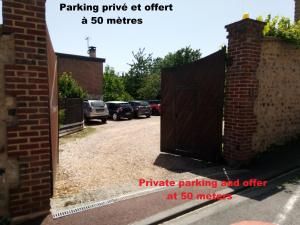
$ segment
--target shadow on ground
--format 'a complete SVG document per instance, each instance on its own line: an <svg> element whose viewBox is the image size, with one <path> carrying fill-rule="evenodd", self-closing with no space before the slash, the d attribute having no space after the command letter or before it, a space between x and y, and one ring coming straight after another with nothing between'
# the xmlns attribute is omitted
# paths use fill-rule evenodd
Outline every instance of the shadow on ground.
<svg viewBox="0 0 300 225"><path fill-rule="evenodd" d="M90 120L85 122L85 126L90 126L88 127L92 126L95 126L104 125L107 123L104 123L100 120Z"/></svg>
<svg viewBox="0 0 300 225"><path fill-rule="evenodd" d="M209 178L221 181L226 180L235 180L239 179L241 182L252 179L269 180L290 171L295 171L288 176L284 176L272 184L269 185L273 187L260 195L254 194L248 190L244 192L238 192L235 194L248 198L260 201L273 195L281 191L290 191L286 187L286 183L292 183L299 186L300 172L299 168L300 164L300 141L294 143L276 148L271 152L264 153L254 160L252 165L242 169L233 169L223 165L210 164L205 162L189 158L166 154L160 154L154 164L171 171L175 171L179 173L186 172L190 172L203 177L204 180ZM101 210L105 210L105 207L78 214L78 215L69 216L62 219L55 220L49 215L24 224L23 225L59 225L70 224L65 221L80 220L85 221L85 224L99 224L99 221L93 220L99 214ZM137 208L147 209L148 206L153 210L154 205L147 206L146 201L145 205L138 204ZM119 211L107 211L104 217L108 214L112 213L116 219ZM242 186L240 187L234 187L233 190L242 190L246 188ZM120 202L115 204L126 204L126 210L129 206L128 202ZM194 210L201 206L200 205L189 209L189 211ZM263 188L257 188L257 190L263 192ZM145 202L145 195L141 201ZM211 188L209 187L202 187L203 191L206 188ZM133 201L133 202L138 201L136 197ZM173 214L174 218L179 215ZM169 205L164 202L165 206ZM126 213L130 214L127 210Z"/></svg>
<svg viewBox="0 0 300 225"><path fill-rule="evenodd" d="M138 116L140 117L136 117L133 119L141 120L145 119L149 119L150 117L147 118L146 116Z"/></svg>
<svg viewBox="0 0 300 225"><path fill-rule="evenodd" d="M135 117L130 120L126 118L120 118L116 121L114 121L114 120L110 118L109 121L116 122L121 122L135 120L140 120L149 119L149 118L141 116L139 117Z"/></svg>
<svg viewBox="0 0 300 225"><path fill-rule="evenodd" d="M157 158L154 163L154 165L164 168L170 171L179 173L190 172L195 172L195 173L199 170L210 167L215 166L217 166L217 164L207 162L191 158L180 156L169 154L161 153Z"/></svg>
<svg viewBox="0 0 300 225"><path fill-rule="evenodd" d="M293 170L300 167L300 140L281 146L272 147L268 152L262 154L255 158L251 164L242 168L235 169L231 168L224 164L219 164L209 163L199 160L185 157L162 153L157 158L154 163L155 165L171 171L180 173L189 172L202 177L205 179L212 179L220 181L231 181L240 180L240 186L232 187L236 192L247 188L243 185L243 181L249 181L250 179L265 180L269 180L275 177ZM273 189L268 195L264 195L265 198L276 193L284 190L284 186L278 186L278 188ZM262 198L253 198L260 201ZM300 173L298 178L300 178Z"/></svg>

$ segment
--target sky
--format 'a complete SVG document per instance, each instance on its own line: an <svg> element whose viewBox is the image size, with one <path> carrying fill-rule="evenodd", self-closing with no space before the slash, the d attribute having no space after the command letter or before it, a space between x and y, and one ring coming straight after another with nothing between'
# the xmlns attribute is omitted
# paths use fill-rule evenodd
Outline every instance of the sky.
<svg viewBox="0 0 300 225"><path fill-rule="evenodd" d="M130 66L127 64L132 62L132 51L137 52L139 48L145 48L145 53L152 53L154 57L162 57L183 47L190 46L194 49L199 49L204 57L218 50L221 45L227 44L225 25L241 20L244 12L248 12L251 18L255 19L260 16L266 17L269 13L273 16L278 15L294 18L294 0L155 0L122 0L47 0L47 9L46 14L48 26L55 51L57 52L87 56L87 44L86 37L90 38L89 44L97 47L97 57L106 59L106 65L110 65L118 72L126 72ZM99 12L83 11L74 11L60 10L60 4L73 5L78 4L99 5ZM106 19L119 17L134 18L143 20L143 24L106 24ZM161 5L173 5L173 11L145 11L144 6L153 4L151 3L157 3ZM129 6L127 11L120 11L102 12L102 5L125 5ZM105 22L102 24L90 24L92 17L102 17ZM140 4L142 11L132 11L130 6ZM89 24L82 24L83 17L88 19Z"/></svg>

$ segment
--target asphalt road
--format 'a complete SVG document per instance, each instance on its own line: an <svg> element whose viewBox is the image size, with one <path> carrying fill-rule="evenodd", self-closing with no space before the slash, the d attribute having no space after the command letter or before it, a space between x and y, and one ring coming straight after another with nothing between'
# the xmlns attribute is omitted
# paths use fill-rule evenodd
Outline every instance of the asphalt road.
<svg viewBox="0 0 300 225"><path fill-rule="evenodd" d="M285 225L296 225L300 224L300 172L298 171L295 173L287 175L289 176L284 176L268 184L267 188L259 188L248 190L233 196L231 201L222 202L222 201L197 210L184 215L164 223L164 225L210 225L228 225L240 222L241 221L258 221L267 222L272 224Z"/></svg>

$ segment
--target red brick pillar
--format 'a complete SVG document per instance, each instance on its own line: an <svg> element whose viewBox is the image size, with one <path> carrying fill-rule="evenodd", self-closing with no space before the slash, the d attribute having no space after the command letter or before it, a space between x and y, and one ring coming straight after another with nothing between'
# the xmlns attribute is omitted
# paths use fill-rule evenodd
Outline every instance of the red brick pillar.
<svg viewBox="0 0 300 225"><path fill-rule="evenodd" d="M48 73L47 52L46 27L45 16L45 0L3 0L3 13L4 33L13 33L15 44L15 64L5 65L4 70L6 95L14 98L16 103L15 118L15 126L7 128L7 153L9 158L15 160L17 165L10 176L17 176L18 183L10 188L9 201L9 209L11 217L17 219L25 219L29 216L36 216L40 214L48 212L50 205L50 199L52 191L51 155L50 138Z"/></svg>
<svg viewBox="0 0 300 225"><path fill-rule="evenodd" d="M263 36L262 32L265 24L256 20L246 19L226 26L229 41L228 46L228 68L226 80L226 91L224 116L225 122L224 145L224 156L226 160L230 165L237 166L247 163L255 154L252 150L252 136L256 129L256 118L254 114L254 101L257 95L258 87L258 82L255 77L260 58L261 42Z"/></svg>

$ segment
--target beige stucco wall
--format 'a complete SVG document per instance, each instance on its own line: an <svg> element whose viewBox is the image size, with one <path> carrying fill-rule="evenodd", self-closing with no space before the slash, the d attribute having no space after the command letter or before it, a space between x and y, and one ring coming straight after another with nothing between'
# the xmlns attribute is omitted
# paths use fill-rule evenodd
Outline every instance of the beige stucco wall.
<svg viewBox="0 0 300 225"><path fill-rule="evenodd" d="M253 149L258 152L266 151L269 146L274 144L278 145L290 140L300 134L300 49L293 45L281 41L275 38L265 38L262 44L262 49L260 63L257 72L257 77L259 84L258 96L255 102L254 110L257 118L257 130L253 138Z"/></svg>
<svg viewBox="0 0 300 225"><path fill-rule="evenodd" d="M2 30L0 25L0 169L5 169L5 173L0 177L0 216L7 214L8 191L10 180L9 174L11 170L10 168L11 164L11 160L8 160L6 152L6 129L7 123L9 123L11 118L8 116L7 109L14 107L14 100L8 96L5 95L4 74L4 64L9 64L14 62L14 46L13 37L10 35L2 35Z"/></svg>

